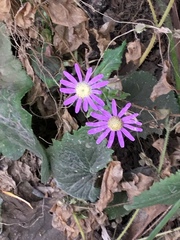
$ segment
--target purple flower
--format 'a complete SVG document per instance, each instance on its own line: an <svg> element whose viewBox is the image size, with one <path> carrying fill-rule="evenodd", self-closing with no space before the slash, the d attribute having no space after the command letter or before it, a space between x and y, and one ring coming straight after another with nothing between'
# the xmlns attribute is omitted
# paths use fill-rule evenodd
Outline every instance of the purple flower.
<svg viewBox="0 0 180 240"><path fill-rule="evenodd" d="M101 107L105 105L102 99L101 99L96 95L99 95L103 92L99 90L99 89L106 86L108 83L108 81L99 81L103 78L103 74L100 74L96 76L91 79L92 72L92 68L88 68L85 78L83 79L79 65L76 62L75 66L75 70L77 74L78 80L66 71L62 72L68 80L69 81L65 80L64 79L60 80L60 84L64 85L67 88L60 88L60 92L67 94L72 94L72 96L68 98L64 101L64 105L66 106L72 104L76 101L75 111L77 114L80 110L82 105L83 110L86 112L88 111L88 106L89 104L91 108L96 111L100 108L98 107L101 106Z"/></svg>
<svg viewBox="0 0 180 240"><path fill-rule="evenodd" d="M130 130L138 132L142 132L144 130L141 128L136 126L140 126L143 124L136 119L136 117L140 114L136 113L132 114L126 111L131 107L131 103L127 103L121 110L118 114L116 102L113 98L112 103L112 114L107 111L101 108L100 113L91 112L91 116L99 121L95 122L87 122L86 125L90 127L92 127L92 129L88 130L88 134L94 134L102 132L100 136L98 138L96 142L98 144L100 144L110 133L107 147L109 148L111 147L114 141L115 137L115 135L117 135L119 143L122 149L125 145L124 140L124 136L125 136L132 141L136 140L135 139L131 134L129 131Z"/></svg>

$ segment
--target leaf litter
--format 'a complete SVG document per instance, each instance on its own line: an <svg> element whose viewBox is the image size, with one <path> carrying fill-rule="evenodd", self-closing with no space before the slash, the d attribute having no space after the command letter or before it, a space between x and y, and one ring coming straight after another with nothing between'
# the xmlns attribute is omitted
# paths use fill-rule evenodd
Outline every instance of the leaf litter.
<svg viewBox="0 0 180 240"><path fill-rule="evenodd" d="M4 111L0 114L11 120L10 124L20 121L22 116L25 125L26 133L21 128L14 132L13 138L8 134L0 133L0 145L3 154L11 158L7 163L1 160L0 171L1 191L8 192L31 204L33 209L28 209L26 205L1 193L4 227L2 237L9 235L12 240L12 232L18 233L19 239L25 239L31 234L31 239L38 240L38 226L45 234L43 239L77 239L116 239L124 227L124 215L129 220L132 214L124 208L129 205L133 208L137 197L141 198L141 194L158 187L159 177L164 180L169 184L174 184L173 179L177 178L173 171L179 169L179 147L178 124L171 137L176 144L172 147L170 142L164 152L166 119L170 117L176 125L179 109L176 99L179 90L175 86L173 73L173 66L166 56L168 52L164 39L160 39L159 46L155 46L142 66L138 69L139 62L148 45L152 32L152 28L145 28L142 22L143 29L133 35L132 25L122 23L123 21L132 22L138 19L144 19L153 20L149 14L149 7L146 2L129 1L125 2L115 1L104 2L84 1L65 0L61 1L37 1L27 2L3 0L0 4L0 20L5 22L7 27L6 32L11 36L13 53L20 61L33 83L31 90L27 78L19 78L19 82L13 79L14 73L9 70L2 60L6 53L4 45L0 61L4 64L1 78L4 109L11 109L12 102L16 102L15 98L7 98L24 85L24 89L21 93L17 104L13 106L14 116L8 116ZM67 69L74 75L72 68L77 61L84 71L89 66L93 66L94 74L104 73L104 80L109 80L108 90L103 93L106 100L110 101L114 98L120 100L119 106L123 107L123 101L129 101L133 103L132 111L141 113L144 131L136 137L136 142L132 143L127 139L125 149L120 148L116 141L113 145L113 151L104 150L106 144L94 146L84 127L86 120L85 112L75 114L73 105L65 109L63 102L66 96L59 92L59 81L62 77L62 70ZM141 209L126 234L129 239L136 239L148 231L148 226L154 222L161 214L166 213L168 206L161 200L154 199L153 206L149 205ZM111 226L111 211L117 205L121 205L122 214L118 214L121 221L117 224L115 231ZM164 154L164 162L160 177L156 172L159 160L159 155ZM111 204L118 194L126 194L125 202L117 201L114 206ZM172 29L162 27L157 29L159 34L172 34ZM50 174L43 170L50 164L51 173L54 179L48 178ZM32 122L29 115L24 114L26 109L32 116ZM12 147L7 148L9 141L13 141ZM46 220L48 227L43 225L41 220ZM136 13L133 18L128 8ZM169 219L169 224L174 225L175 221ZM16 225L13 217L9 219L14 214L17 219ZM9 53L8 58L12 60L14 56ZM165 185L161 179L162 188L166 190ZM6 93L6 87L10 90L12 94ZM27 134L33 129L26 142ZM6 224L11 224L10 229L6 228ZM110 209L107 217L105 209ZM21 140L20 136L24 136L23 144ZM64 202L64 196L70 200ZM52 216L48 215L48 211L52 212ZM34 145L29 144L33 139ZM20 67L15 70L20 72ZM127 73L121 75L123 71Z"/></svg>

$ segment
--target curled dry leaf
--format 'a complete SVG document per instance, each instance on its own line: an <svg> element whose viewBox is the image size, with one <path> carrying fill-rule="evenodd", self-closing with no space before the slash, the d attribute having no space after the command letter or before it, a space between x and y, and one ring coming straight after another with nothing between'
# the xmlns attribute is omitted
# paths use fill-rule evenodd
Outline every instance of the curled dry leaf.
<svg viewBox="0 0 180 240"><path fill-rule="evenodd" d="M140 40L136 40L136 41L128 43L127 48L128 52L125 55L126 59L126 63L129 63L131 61L135 64L133 65L138 65L139 63L139 59L141 58L142 54L142 43L141 45Z"/></svg>
<svg viewBox="0 0 180 240"><path fill-rule="evenodd" d="M62 115L63 127L63 134L67 132L72 132L72 130L77 130L79 126L78 125L75 119L73 118L72 118L67 109L64 109L64 114ZM62 122L61 125L62 127Z"/></svg>
<svg viewBox="0 0 180 240"><path fill-rule="evenodd" d="M3 191L8 191L8 192L12 190L13 189L15 189L16 185L15 181L13 180L11 176L10 177L6 171L1 171L0 169L0 190Z"/></svg>
<svg viewBox="0 0 180 240"><path fill-rule="evenodd" d="M158 97L165 94L167 94L171 91L176 89L169 83L172 83L172 80L170 68L170 63L168 61L164 61L162 73L161 77L157 84L153 87L153 90L150 96L150 99L154 102L156 99Z"/></svg>
<svg viewBox="0 0 180 240"><path fill-rule="evenodd" d="M104 23L99 30L99 31L93 28L91 31L91 32L95 37L98 44L97 45L100 51L100 52L101 57L109 44L112 45L113 45L117 44L113 41L111 42L110 32L112 32L114 28L114 23L113 21L109 21L109 22Z"/></svg>
<svg viewBox="0 0 180 240"><path fill-rule="evenodd" d="M80 24L81 23L86 21L87 19L87 18L83 10L76 6L75 2L72 0L62 0L60 1L53 0L49 1L48 7L47 9L51 18L52 22L59 25L69 27L71 28Z"/></svg>
<svg viewBox="0 0 180 240"><path fill-rule="evenodd" d="M108 166L106 169L104 174L103 177L101 188L100 197L97 203L96 204L96 209L101 212L105 209L109 202L110 202L113 200L114 192L118 191L118 187L117 189L119 183L122 178L123 174L123 170L119 161L112 161Z"/></svg>
<svg viewBox="0 0 180 240"><path fill-rule="evenodd" d="M18 56L23 66L26 70L27 74L32 77L33 81L34 79L34 71L30 63L29 59L27 55L27 53L25 49L24 45L21 45L18 50Z"/></svg>
<svg viewBox="0 0 180 240"><path fill-rule="evenodd" d="M129 182L122 182L121 185L121 190L127 192L128 200L131 201L135 195L136 196L137 196L142 192L148 189L152 184L154 180L154 178L153 177L144 175L144 174L139 173L136 175L134 175L134 177L133 181Z"/></svg>
<svg viewBox="0 0 180 240"><path fill-rule="evenodd" d="M11 15L9 14L11 7L11 1L9 0L1 0L0 3L0 21L4 21Z"/></svg>
<svg viewBox="0 0 180 240"><path fill-rule="evenodd" d="M36 10L35 9L32 5L31 3L27 2L17 11L17 12L15 16L15 21L17 25L18 26L24 29L26 29L32 26L34 22L35 14Z"/></svg>
<svg viewBox="0 0 180 240"><path fill-rule="evenodd" d="M62 54L77 50L78 47L83 43L89 45L89 35L87 30L86 29L85 22L83 22L73 27L69 27L61 26L59 25L55 27L55 34L53 39L53 43L56 49Z"/></svg>
<svg viewBox="0 0 180 240"><path fill-rule="evenodd" d="M109 79L108 82L109 80L108 87L109 87L114 90L117 90L122 91L122 83L120 79L115 75L114 77Z"/></svg>
<svg viewBox="0 0 180 240"><path fill-rule="evenodd" d="M77 215L76 216L81 227L84 233L85 234L92 233L94 230L99 228L99 226L103 224L106 219L106 217L102 212L102 216L97 216L97 212L95 210L91 209L87 212L87 211L80 212L82 211L75 211L74 209L78 210L78 207L74 206L74 208L70 205L65 204L59 201L51 208L50 212L53 213L52 226L62 232L64 232L67 237L68 240L73 240L80 236L80 230L78 225L77 224L73 215Z"/></svg>

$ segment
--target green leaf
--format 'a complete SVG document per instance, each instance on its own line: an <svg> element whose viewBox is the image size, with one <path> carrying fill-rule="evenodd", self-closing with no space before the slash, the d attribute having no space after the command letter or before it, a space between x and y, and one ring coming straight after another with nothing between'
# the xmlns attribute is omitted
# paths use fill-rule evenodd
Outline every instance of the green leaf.
<svg viewBox="0 0 180 240"><path fill-rule="evenodd" d="M162 109L165 110L169 109L171 113L179 113L180 109L176 99L173 91L165 95L163 95L159 97L153 102L151 101L150 96L154 86L157 82L156 78L151 74L147 72L141 71L137 71L139 72L135 72L122 81L123 89L126 92L131 94L126 99L126 100L138 106L139 106L139 108L135 107L131 108L134 112L140 112L140 117L137 118L141 121L142 121L144 131L140 133L138 133L138 136L145 138L150 134L153 133L162 134L162 129L160 126L161 122L163 124L165 119L161 120L156 120L156 116L153 110L156 109L162 111ZM148 110L145 109L147 108ZM143 111L140 110L142 109Z"/></svg>
<svg viewBox="0 0 180 240"><path fill-rule="evenodd" d="M0 27L0 86L1 84L0 93L0 100L1 104L0 111L0 151L4 156L8 157L13 160L16 160L21 157L26 149L32 152L36 155L43 160L42 165L42 181L46 181L49 176L49 170L48 161L44 150L36 138L31 128L31 115L27 112L21 107L21 100L27 91L31 88L32 84L31 79L27 76L20 63L12 54L11 49L11 43L8 36L6 27L1 22Z"/></svg>
<svg viewBox="0 0 180 240"><path fill-rule="evenodd" d="M125 209L130 210L142 208L158 204L164 204L171 205L176 203L180 198L180 180L179 182L180 176L180 172L179 170L176 174L172 174L171 176L164 179L159 182L154 183L150 190L142 192L139 196L136 197L135 196L131 205L124 205Z"/></svg>
<svg viewBox="0 0 180 240"><path fill-rule="evenodd" d="M99 195L99 189L95 187L95 183L97 176L98 171L102 170L112 159L111 158L112 150L106 148L106 143L104 142L101 144L97 145L93 136L89 136L87 133L87 126L79 130L74 132L74 136L68 133L66 133L61 141L53 141L53 145L47 149L49 156L53 176L56 180L60 188L73 197L86 200L95 201Z"/></svg>
<svg viewBox="0 0 180 240"><path fill-rule="evenodd" d="M118 70L122 62L122 57L126 46L126 42L124 41L121 46L118 47L114 49L107 49L104 53L103 60L100 64L96 69L94 73L94 75L100 74L100 73L104 75L104 79L108 79L111 74L114 70Z"/></svg>
<svg viewBox="0 0 180 240"><path fill-rule="evenodd" d="M127 202L127 196L126 192L116 192L118 193L114 193L114 197L113 201L109 204L105 210L106 214L108 215L108 219L110 220L122 217L128 214L129 214L130 211L128 211L124 208L123 203Z"/></svg>
<svg viewBox="0 0 180 240"><path fill-rule="evenodd" d="M58 57L53 56L49 56L47 57L42 50L43 49L38 49L36 53L32 52L31 51L30 56L31 60L30 61L34 70L36 74L46 85L49 88L53 86L57 85L58 81L62 78L62 73L61 75L60 69L61 63ZM45 47L44 50L45 52ZM45 46L46 48L46 45Z"/></svg>

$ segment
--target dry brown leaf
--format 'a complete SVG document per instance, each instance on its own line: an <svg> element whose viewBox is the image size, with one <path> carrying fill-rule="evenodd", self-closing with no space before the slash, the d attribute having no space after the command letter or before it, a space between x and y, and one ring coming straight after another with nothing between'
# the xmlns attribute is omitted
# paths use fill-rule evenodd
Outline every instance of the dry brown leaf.
<svg viewBox="0 0 180 240"><path fill-rule="evenodd" d="M141 45L140 40L136 40L136 41L128 43L127 48L128 52L125 55L126 59L126 63L129 63L131 61L135 64L133 65L138 65L139 63L139 59L141 58L142 54L142 43Z"/></svg>
<svg viewBox="0 0 180 240"><path fill-rule="evenodd" d="M9 191L7 192L11 191L11 190L16 188L16 184L14 180L13 180L11 176L10 177L6 171L1 171L0 169L0 190L3 191Z"/></svg>
<svg viewBox="0 0 180 240"><path fill-rule="evenodd" d="M176 137L176 140L178 144L175 148L175 150L169 157L171 161L171 165L174 166L178 167L179 165L180 167L180 137Z"/></svg>
<svg viewBox="0 0 180 240"><path fill-rule="evenodd" d="M61 26L59 25L55 27L55 34L53 39L53 43L56 49L62 54L77 50L78 47L83 43L84 43L87 45L89 45L89 35L87 30L86 29L85 21L73 27L69 27Z"/></svg>
<svg viewBox="0 0 180 240"><path fill-rule="evenodd" d="M9 13L11 8L11 4L10 0L1 0L0 3L0 21L5 21L8 17L9 19L10 14Z"/></svg>
<svg viewBox="0 0 180 240"><path fill-rule="evenodd" d="M74 208L70 205L65 204L59 201L51 208L50 212L53 213L52 226L57 229L66 234L68 240L73 240L77 238L80 234L80 230L75 221L73 214L76 214L77 217L81 215L81 212L78 207L74 206ZM94 230L99 228L104 223L107 218L103 213L97 216L97 212L92 208L93 209L90 208L88 212L82 212L82 214L87 217L82 218L78 218L79 223L84 233L85 234L92 233ZM82 211L82 206L81 209Z"/></svg>
<svg viewBox="0 0 180 240"><path fill-rule="evenodd" d="M108 86L109 87L114 90L117 90L122 91L122 83L120 79L115 75L113 78L109 78L108 81L109 81Z"/></svg>
<svg viewBox="0 0 180 240"><path fill-rule="evenodd" d="M158 97L165 94L167 94L171 91L176 89L170 84L172 81L170 67L170 63L168 61L164 61L163 66L162 74L159 81L158 82L153 88L153 90L150 96L150 99L154 102L156 99Z"/></svg>
<svg viewBox="0 0 180 240"><path fill-rule="evenodd" d="M18 10L18 11L15 16L15 21L17 25L18 26L24 29L26 29L32 26L34 22L35 14L36 10L35 9L32 5L31 3L27 2Z"/></svg>
<svg viewBox="0 0 180 240"><path fill-rule="evenodd" d="M87 19L86 15L83 10L76 6L73 0L60 0L62 1L56 0L53 0L49 1L48 7L47 9L51 18L52 22L59 25L69 27L71 28L78 25L83 22L87 21Z"/></svg>
<svg viewBox="0 0 180 240"><path fill-rule="evenodd" d="M109 44L111 45L115 45L116 44L113 40L111 43L110 31L111 33L114 29L114 22L110 21L103 24L99 30L99 31L93 28L91 31L91 32L95 37L98 44L97 45L100 51L100 52L101 57Z"/></svg>
<svg viewBox="0 0 180 240"><path fill-rule="evenodd" d="M72 130L77 130L79 127L76 120L73 118L72 117L69 113L67 109L64 109L64 112L62 116L63 126L63 134L67 132L72 132ZM62 123L61 121L61 125L62 127ZM57 127L59 124L57 125L56 123Z"/></svg>
<svg viewBox="0 0 180 240"><path fill-rule="evenodd" d="M159 204L157 205L156 205L145 208L139 210L138 214L130 227L127 233L127 238L133 240L139 239L137 238L140 237L146 227L159 215L165 211L169 207L165 205L161 205Z"/></svg>
<svg viewBox="0 0 180 240"><path fill-rule="evenodd" d="M125 191L127 192L128 200L131 201L135 195L136 196L137 196L142 192L146 190L151 186L154 181L154 178L150 176L147 176L143 174L139 173L136 174L138 175L134 175L134 177L133 181L129 182L122 182L121 185L121 190Z"/></svg>
<svg viewBox="0 0 180 240"><path fill-rule="evenodd" d="M123 170L119 161L112 161L108 166L105 171L105 173L104 173L101 187L100 196L98 201L96 204L96 209L101 212L106 208L107 204L113 200L114 192L115 192L119 189L117 189L119 183L122 178L123 174Z"/></svg>
<svg viewBox="0 0 180 240"><path fill-rule="evenodd" d="M31 77L34 81L34 71L31 65L30 66L30 61L29 61L26 50L25 51L25 46L23 45L21 45L18 50L18 57L20 60L24 68L25 68L28 75L31 76Z"/></svg>

